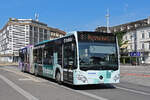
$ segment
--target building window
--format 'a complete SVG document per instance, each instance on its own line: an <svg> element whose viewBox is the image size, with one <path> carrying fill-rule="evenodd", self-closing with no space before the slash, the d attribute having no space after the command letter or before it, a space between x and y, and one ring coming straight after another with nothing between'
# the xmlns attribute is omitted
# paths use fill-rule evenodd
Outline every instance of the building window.
<svg viewBox="0 0 150 100"><path fill-rule="evenodd" d="M142 61L145 61L145 57L142 57Z"/></svg>
<svg viewBox="0 0 150 100"><path fill-rule="evenodd" d="M148 32L149 36L150 39L150 32Z"/></svg>
<svg viewBox="0 0 150 100"><path fill-rule="evenodd" d="M45 28L44 33L47 33L47 30Z"/></svg>
<svg viewBox="0 0 150 100"><path fill-rule="evenodd" d="M135 50L137 50L137 44L135 44Z"/></svg>
<svg viewBox="0 0 150 100"><path fill-rule="evenodd" d="M131 43L130 48L132 51L132 45Z"/></svg>
<svg viewBox="0 0 150 100"><path fill-rule="evenodd" d="M131 41L132 39L132 34L130 37Z"/></svg>
<svg viewBox="0 0 150 100"><path fill-rule="evenodd" d="M39 28L39 32L43 33L43 29L41 28Z"/></svg>
<svg viewBox="0 0 150 100"><path fill-rule="evenodd" d="M34 31L38 31L38 27L34 27Z"/></svg>
<svg viewBox="0 0 150 100"><path fill-rule="evenodd" d="M146 38L145 37L145 34L143 32L142 34L142 39Z"/></svg>
<svg viewBox="0 0 150 100"><path fill-rule="evenodd" d="M30 24L30 30L32 30L32 26Z"/></svg>
<svg viewBox="0 0 150 100"><path fill-rule="evenodd" d="M136 40L137 36L136 37L136 33L134 33L134 40Z"/></svg>
<svg viewBox="0 0 150 100"><path fill-rule="evenodd" d="M143 42L142 45L142 49L146 48L145 47Z"/></svg>

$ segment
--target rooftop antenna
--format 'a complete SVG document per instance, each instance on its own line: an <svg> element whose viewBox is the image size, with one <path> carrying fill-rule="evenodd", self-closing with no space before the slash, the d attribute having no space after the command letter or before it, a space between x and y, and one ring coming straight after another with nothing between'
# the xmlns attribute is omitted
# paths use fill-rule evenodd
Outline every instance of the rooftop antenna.
<svg viewBox="0 0 150 100"><path fill-rule="evenodd" d="M109 17L110 17L109 13L109 9L107 9L106 19L107 23L107 33L110 33L109 26Z"/></svg>
<svg viewBox="0 0 150 100"><path fill-rule="evenodd" d="M35 20L38 21L40 20L37 18L39 18L39 14L37 13L35 13Z"/></svg>

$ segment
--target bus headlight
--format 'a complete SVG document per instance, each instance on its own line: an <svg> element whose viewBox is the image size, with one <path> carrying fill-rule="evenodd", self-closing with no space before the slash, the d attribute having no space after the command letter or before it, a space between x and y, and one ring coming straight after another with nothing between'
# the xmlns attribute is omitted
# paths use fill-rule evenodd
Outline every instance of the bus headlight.
<svg viewBox="0 0 150 100"><path fill-rule="evenodd" d="M120 79L120 75L118 74L116 75L115 75L113 79L114 79L115 82Z"/></svg>
<svg viewBox="0 0 150 100"><path fill-rule="evenodd" d="M87 80L87 78L86 77L82 75L79 75L78 74L77 79L82 81L84 84Z"/></svg>

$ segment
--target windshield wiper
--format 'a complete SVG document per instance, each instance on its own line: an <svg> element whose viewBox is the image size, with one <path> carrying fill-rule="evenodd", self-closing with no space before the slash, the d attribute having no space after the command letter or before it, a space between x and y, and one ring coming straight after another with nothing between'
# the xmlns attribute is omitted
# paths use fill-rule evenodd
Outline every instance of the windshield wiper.
<svg viewBox="0 0 150 100"><path fill-rule="evenodd" d="M80 69L85 71L90 70L103 70L104 68L104 66L92 66L88 67L80 67Z"/></svg>
<svg viewBox="0 0 150 100"><path fill-rule="evenodd" d="M91 69L93 67L80 67L80 69L86 71Z"/></svg>
<svg viewBox="0 0 150 100"><path fill-rule="evenodd" d="M85 71L90 70L115 70L113 71L118 70L118 67L116 66L103 66L97 65L99 66L94 66L86 67L82 66L84 67L80 67L80 69Z"/></svg>

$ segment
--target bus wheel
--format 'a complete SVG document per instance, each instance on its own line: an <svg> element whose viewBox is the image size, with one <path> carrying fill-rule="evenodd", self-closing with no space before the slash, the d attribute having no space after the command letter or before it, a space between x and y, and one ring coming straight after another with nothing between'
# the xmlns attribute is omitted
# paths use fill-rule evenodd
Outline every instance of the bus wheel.
<svg viewBox="0 0 150 100"><path fill-rule="evenodd" d="M61 84L61 75L59 71L57 71L56 76L55 78L58 84Z"/></svg>

